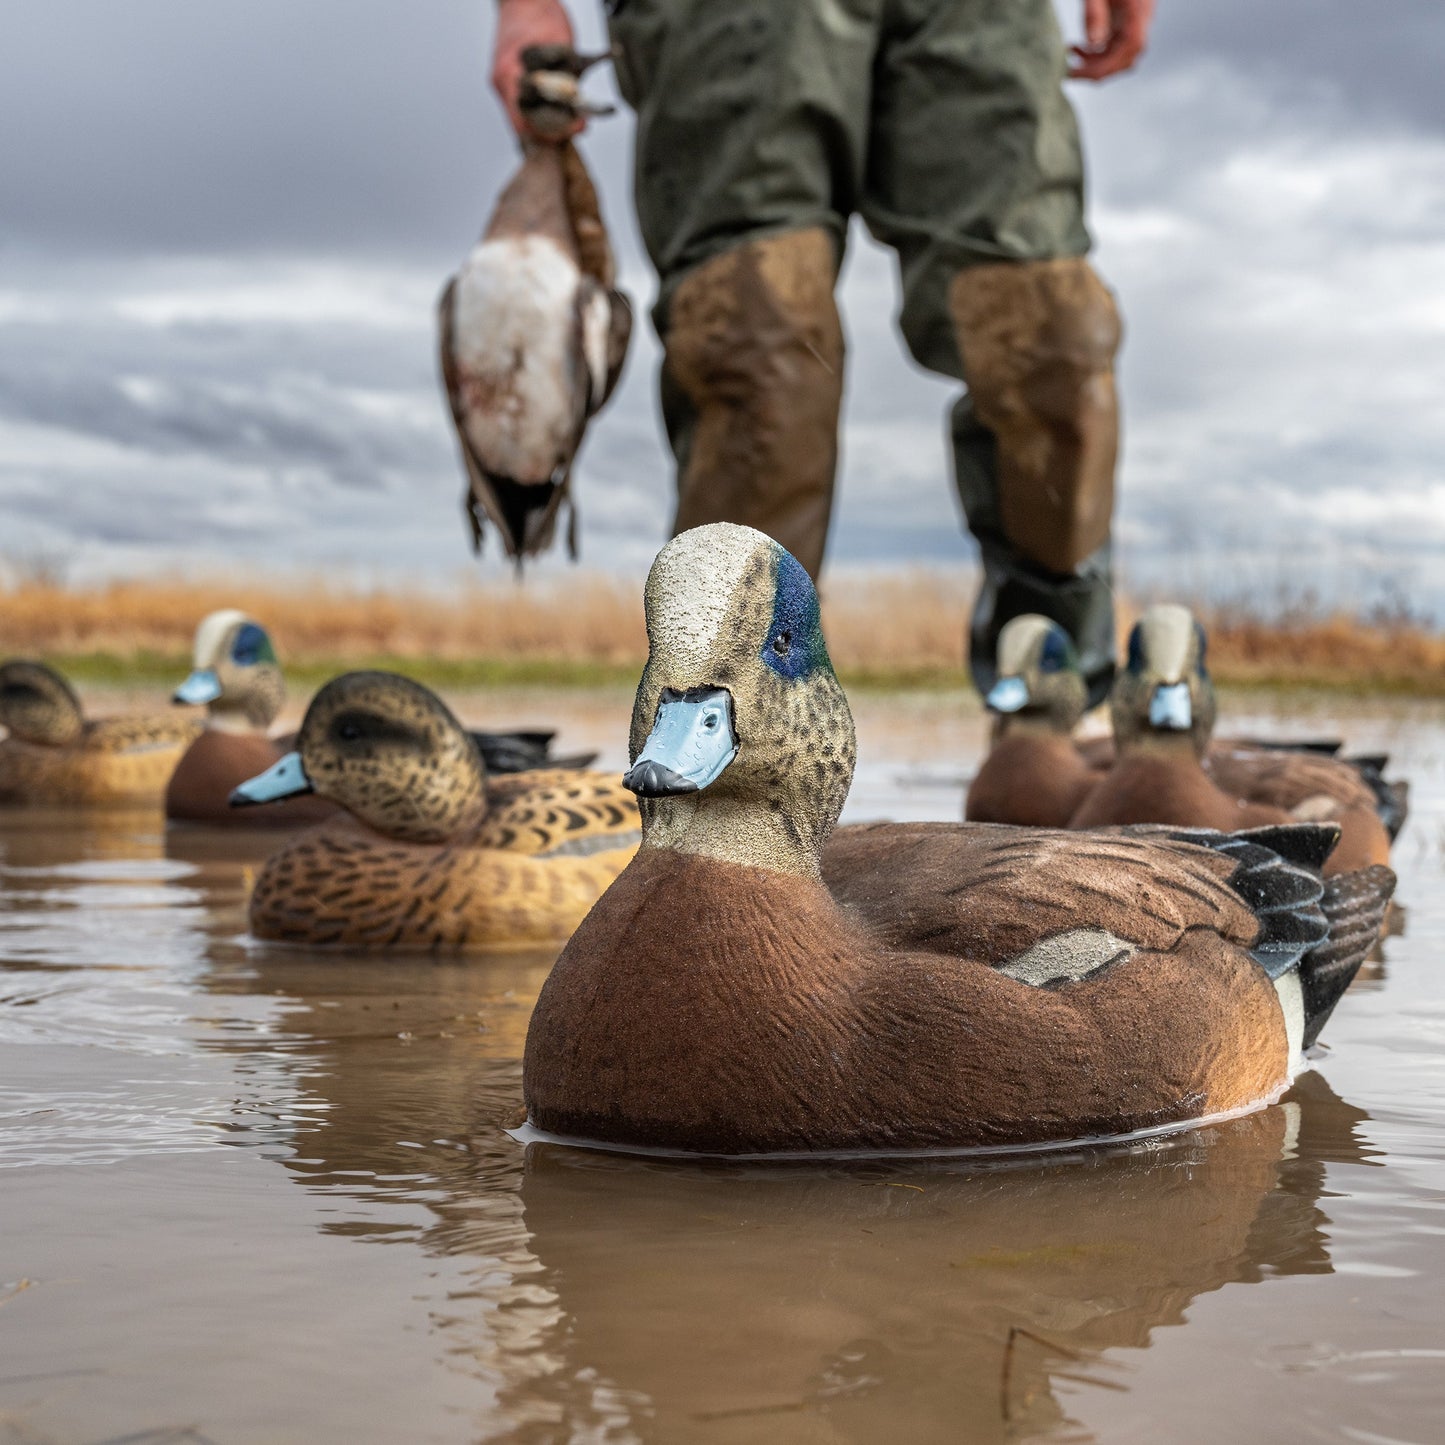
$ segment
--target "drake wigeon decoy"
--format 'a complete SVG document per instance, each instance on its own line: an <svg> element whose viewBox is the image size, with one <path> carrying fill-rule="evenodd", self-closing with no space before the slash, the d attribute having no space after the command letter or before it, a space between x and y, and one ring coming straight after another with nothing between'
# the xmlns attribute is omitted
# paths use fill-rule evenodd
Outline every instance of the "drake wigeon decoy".
<svg viewBox="0 0 1445 1445"><path fill-rule="evenodd" d="M159 802L170 775L185 748L201 732L202 722L193 716L132 715L86 720L76 693L61 674L44 663L14 659L0 666L0 722L9 732L0 744L0 804L98 804Z"/></svg>
<svg viewBox="0 0 1445 1445"><path fill-rule="evenodd" d="M1194 830L1086 834L985 825L878 825L830 834L848 792L854 761L854 726L820 631L817 596L805 570L777 543L750 528L717 523L680 534L659 553L645 589L649 654L632 713L630 785L642 798L643 846L563 949L533 1012L524 1056L524 1091L532 1129L574 1141L732 1155L1028 1144L1157 1129L1260 1104L1276 1095L1373 941L1394 880L1387 868L1349 877L1327 892L1317 870L1337 830L1312 824L1235 837Z"/></svg>
<svg viewBox="0 0 1445 1445"><path fill-rule="evenodd" d="M285 699L285 683L271 639L260 623L238 609L215 610L200 622L195 636L192 673L177 687L172 699L179 704L204 705L207 709L206 729L188 748L168 782L165 799L168 818L231 826L241 824L292 827L314 823L335 813L336 806L316 797L300 797L254 813L239 813L230 807L229 799L235 787L271 767L291 750L295 736L272 738L268 732Z"/></svg>
<svg viewBox="0 0 1445 1445"><path fill-rule="evenodd" d="M570 500L571 467L590 419L608 401L621 372L633 324L630 304L615 284L615 265L593 183L572 141L524 141L522 166L503 191L481 238L444 289L438 305L440 360L444 385L468 480L464 502L474 545L479 550L485 519L497 526L506 554L518 563L550 545L562 503ZM525 51L521 106L538 125L554 112L571 117L586 108L577 95L576 78L592 61L553 45ZM575 557L575 508L569 526L569 548Z"/></svg>
<svg viewBox="0 0 1445 1445"><path fill-rule="evenodd" d="M1244 749L1221 749L1206 762L1215 716L1215 694L1205 666L1207 642L1203 630L1186 607L1163 603L1150 608L1131 631L1125 667L1118 674L1109 698L1116 760L1105 778L1092 790L1068 824L1072 828L1145 823L1233 830L1306 820L1338 822L1343 836L1326 863L1326 873L1345 873L1389 861L1389 835L1376 810L1373 792L1352 772L1337 780L1333 795L1320 792L1319 775L1332 765L1318 754L1254 750L1246 763Z"/></svg>
<svg viewBox="0 0 1445 1445"><path fill-rule="evenodd" d="M1105 773L1087 763L1071 737L1086 707L1087 689L1073 643L1061 625L1034 613L1012 618L999 633L997 653L998 678L984 700L993 717L991 749L968 790L964 816L971 821L1064 827Z"/></svg>
<svg viewBox="0 0 1445 1445"><path fill-rule="evenodd" d="M260 937L294 943L447 952L562 942L635 851L640 826L634 799L614 776L577 771L539 771L490 780L476 743L437 697L415 681L385 672L353 672L329 682L312 700L297 736L297 749L232 794L237 806L313 793L345 808L344 815L293 837L263 867L250 900L250 928Z"/></svg>

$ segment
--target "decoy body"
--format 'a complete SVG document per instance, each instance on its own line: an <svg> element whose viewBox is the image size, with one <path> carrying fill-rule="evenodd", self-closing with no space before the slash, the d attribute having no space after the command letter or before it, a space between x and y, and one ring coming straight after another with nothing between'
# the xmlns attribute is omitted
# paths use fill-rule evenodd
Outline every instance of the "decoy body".
<svg viewBox="0 0 1445 1445"><path fill-rule="evenodd" d="M159 802L170 775L185 748L200 732L203 724L193 716L141 715L85 720L77 694L62 675L44 663L14 659L0 666L0 722L9 732L0 745L0 804L94 804Z"/></svg>
<svg viewBox="0 0 1445 1445"><path fill-rule="evenodd" d="M191 673L173 694L176 703L206 705L207 727L182 756L166 788L166 811L169 818L233 826L240 824L293 827L312 823L336 813L336 806L316 797L300 797L254 813L239 813L229 805L230 794L240 784L271 767L292 748L292 737L272 738L268 732L285 698L285 682L270 638L262 626L242 611L228 608L211 613L197 627Z"/></svg>
<svg viewBox="0 0 1445 1445"><path fill-rule="evenodd" d="M485 519L496 525L508 556L520 562L550 545L562 503L570 500L571 469L589 420L606 403L620 375L631 331L631 305L615 285L615 266L593 183L572 141L527 142L520 169L505 188L479 242L446 286L439 302L440 359L445 388L469 482L464 504L478 548ZM531 68L521 96L524 109L538 116L584 109L576 94L576 72L588 62L552 47L524 57ZM575 556L575 510L568 540Z"/></svg>
<svg viewBox="0 0 1445 1445"><path fill-rule="evenodd" d="M640 825L634 800L615 777L578 771L538 771L489 780L480 752L445 705L423 686L394 674L357 671L332 680L312 700L297 737L297 749L234 792L235 804L259 804L312 792L343 807L347 814L291 838L260 872L250 903L250 927L259 936L293 943L446 952L561 942L634 853Z"/></svg>
<svg viewBox="0 0 1445 1445"><path fill-rule="evenodd" d="M1086 707L1087 689L1072 641L1061 626L1041 616L1030 614L1011 619L1000 632L997 652L999 677L984 701L994 717L991 751L969 788L964 816L971 821L1065 827L1104 773L1089 764L1074 743L1072 733Z"/></svg>
<svg viewBox="0 0 1445 1445"><path fill-rule="evenodd" d="M804 569L775 542L748 528L719 523L684 533L662 549L646 585L650 656L635 698L628 783L643 799L644 844L568 942L539 996L525 1048L524 1089L533 1128L573 1140L729 1154L1013 1145L1158 1128L1258 1104L1278 1093L1372 943L1394 882L1388 868L1346 877L1326 889L1318 869L1338 830L1307 824L1233 837L1195 830L1142 830L1096 835L979 825L879 825L830 833L846 798L855 757L852 719L820 632L816 594Z"/></svg>
<svg viewBox="0 0 1445 1445"><path fill-rule="evenodd" d="M1357 773L1318 754L1228 747L1209 754L1210 769L1204 765L1216 714L1213 687L1205 667L1205 633L1185 607L1161 604L1148 610L1131 632L1126 665L1117 676L1110 698L1115 750L1114 765L1069 821L1072 828L1148 823L1231 830L1311 819L1338 821L1343 836L1325 866L1329 874L1348 872L1389 861L1389 835L1377 812L1375 795Z"/></svg>

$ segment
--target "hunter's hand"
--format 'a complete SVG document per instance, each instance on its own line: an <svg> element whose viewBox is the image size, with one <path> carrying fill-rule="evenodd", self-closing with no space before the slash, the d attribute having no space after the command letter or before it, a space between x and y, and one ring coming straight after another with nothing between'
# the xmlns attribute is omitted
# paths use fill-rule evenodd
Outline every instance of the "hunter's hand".
<svg viewBox="0 0 1445 1445"><path fill-rule="evenodd" d="M1070 78L1099 80L1131 68L1144 50L1156 0L1084 0L1085 45L1070 47L1074 59L1069 72Z"/></svg>
<svg viewBox="0 0 1445 1445"><path fill-rule="evenodd" d="M493 86L517 135L522 139L560 141L577 134L585 127L585 117L580 115L570 129L561 134L553 133L543 136L530 125L518 104L519 85L524 72L520 56L527 47L537 45L575 45L570 16L559 0L499 0L491 78Z"/></svg>

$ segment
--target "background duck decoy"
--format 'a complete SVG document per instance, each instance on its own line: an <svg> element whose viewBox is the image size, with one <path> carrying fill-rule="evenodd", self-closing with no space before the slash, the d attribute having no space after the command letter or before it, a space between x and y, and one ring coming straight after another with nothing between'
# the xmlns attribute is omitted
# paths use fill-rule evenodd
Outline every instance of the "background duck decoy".
<svg viewBox="0 0 1445 1445"><path fill-rule="evenodd" d="M335 806L315 797L303 797L252 813L239 813L229 806L230 793L241 783L270 767L292 749L294 735L273 738L268 733L285 699L284 679L271 639L261 625L239 609L224 609L211 613L200 622L195 637L192 672L172 695L177 704L205 705L207 709L206 730L188 747L167 784L165 801L168 818L224 825L299 826L333 815Z"/></svg>
<svg viewBox="0 0 1445 1445"><path fill-rule="evenodd" d="M565 139L524 142L522 165L503 191L480 240L442 292L438 309L442 377L469 482L463 503L478 550L487 519L498 529L506 554L518 563L550 546L562 503L572 506L568 531L569 551L576 556L575 508L570 497L572 466L590 418L607 402L621 373L632 328L631 305L615 284L615 263L592 180L573 142ZM548 46L525 51L520 105L544 134L590 109L577 93L577 76L600 57L582 58L564 47Z"/></svg>
<svg viewBox="0 0 1445 1445"><path fill-rule="evenodd" d="M260 872L248 909L253 933L292 943L444 952L561 942L636 850L639 825L635 801L614 776L576 771L540 771L490 779L474 741L435 694L409 679L383 672L355 672L332 680L314 697L298 733L296 750L235 791L234 804L255 804L312 793L342 806L347 814L291 838Z"/></svg>
<svg viewBox="0 0 1445 1445"><path fill-rule="evenodd" d="M824 850L847 793L855 760L852 716L827 656L814 588L804 569L773 540L744 527L716 524L681 534L661 551L646 586L649 656L634 704L628 784L643 798L643 847L574 933L543 988L528 1030L523 1083L532 1127L576 1141L730 1154L1008 1145L1120 1134L1256 1106L1278 1094L1374 940L1395 879L1384 867L1349 876L1327 891L1318 871L1339 830L1308 824L1237 837L1190 829L1097 835L979 825L887 825L845 830Z"/></svg>
<svg viewBox="0 0 1445 1445"><path fill-rule="evenodd" d="M1203 629L1185 607L1165 603L1149 609L1131 631L1126 664L1118 673L1109 699L1116 758L1107 776L1091 791L1068 825L1074 828L1150 823L1234 830L1310 819L1338 821L1342 835L1325 868L1328 873L1348 872L1389 861L1389 835L1378 814L1376 797L1355 770L1318 753L1238 748L1209 749L1216 708L1213 686L1205 668L1206 640Z"/></svg>
<svg viewBox="0 0 1445 1445"><path fill-rule="evenodd" d="M1071 737L1087 705L1087 688L1072 641L1062 627L1041 615L1027 614L1011 619L1000 632L997 653L998 678L984 700L993 717L991 750L968 790L964 816L971 821L1064 827L1104 772L1088 763Z"/></svg>
<svg viewBox="0 0 1445 1445"><path fill-rule="evenodd" d="M174 702L207 706L207 728L182 757L166 788L166 808L169 818L230 826L295 827L333 816L337 806L315 796L298 797L258 811L238 812L229 805L233 789L273 765L295 746L295 732L272 737L268 732L285 698L285 684L272 641L261 625L239 609L222 609L204 618L196 631L193 671L173 695ZM507 773L548 768L586 768L595 758L595 752L552 757L553 731L487 732L473 730L469 733L489 773Z"/></svg>
<svg viewBox="0 0 1445 1445"><path fill-rule="evenodd" d="M14 659L0 666L0 722L9 732L0 743L0 804L95 804L159 802L169 777L184 750L204 726L194 716L132 715L87 720L75 691L61 674L44 663Z"/></svg>

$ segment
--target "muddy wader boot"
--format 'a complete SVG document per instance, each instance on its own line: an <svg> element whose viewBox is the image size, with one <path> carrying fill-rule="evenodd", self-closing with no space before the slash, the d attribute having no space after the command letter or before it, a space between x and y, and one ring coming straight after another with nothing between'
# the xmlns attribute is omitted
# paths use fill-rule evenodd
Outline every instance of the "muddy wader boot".
<svg viewBox="0 0 1445 1445"><path fill-rule="evenodd" d="M971 530L980 543L984 577L970 627L970 665L976 684L985 694L997 678L994 662L998 634L1009 618L1036 611L1062 624L1077 644L1092 706L1102 701L1112 680L1115 639L1109 544L1118 442L1118 412L1112 365L1121 331L1111 294L1081 257L1050 261L970 267L956 275L949 296L968 393L954 407L952 424L957 484Z"/></svg>
<svg viewBox="0 0 1445 1445"><path fill-rule="evenodd" d="M821 229L808 229L759 238L726 251L688 272L671 296L662 387L664 418L677 462L678 503L673 533L716 521L744 522L768 533L789 550L816 579L820 571L830 515L837 458L837 431L843 379L843 336L833 296L836 261L832 237Z"/></svg>
<svg viewBox="0 0 1445 1445"><path fill-rule="evenodd" d="M815 576L821 563L832 490L843 345L831 294L853 213L900 256L903 336L920 364L972 387L955 420L955 471L970 526L983 548L985 582L972 632L971 669L982 687L991 684L997 629L1021 610L1053 616L1076 638L1093 695L1107 688L1113 657L1108 548L1114 429L1109 363L1118 325L1107 293L1087 267L1081 155L1074 115L1062 91L1066 55L1050 0L613 0L609 13L619 89L637 112L635 190L641 234L661 280L654 318L664 345L663 408L678 464L678 529L719 518L756 525L787 545Z"/></svg>

